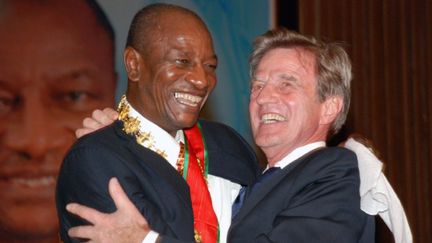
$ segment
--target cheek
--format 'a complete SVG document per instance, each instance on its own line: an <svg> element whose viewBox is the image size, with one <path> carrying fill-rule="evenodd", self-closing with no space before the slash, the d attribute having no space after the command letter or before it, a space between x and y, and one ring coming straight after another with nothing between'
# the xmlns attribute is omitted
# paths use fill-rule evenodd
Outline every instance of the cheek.
<svg viewBox="0 0 432 243"><path fill-rule="evenodd" d="M79 112L56 112L51 115L50 119L47 119L47 127L51 127L64 132L73 132L78 128L82 127L82 123L84 119L84 118L88 117L92 117L91 116L93 109L106 107L105 106L102 106L98 107L90 107L92 108L85 111Z"/></svg>
<svg viewBox="0 0 432 243"><path fill-rule="evenodd" d="M255 133L259 125L259 121L260 121L258 113L258 107L255 103L251 101L249 105L249 112L252 131Z"/></svg>
<svg viewBox="0 0 432 243"><path fill-rule="evenodd" d="M155 79L162 80L177 80L181 78L181 77L185 75L185 70L183 70L179 68L172 64L163 64L157 68L157 70L154 75Z"/></svg>
<svg viewBox="0 0 432 243"><path fill-rule="evenodd" d="M217 78L216 74L209 74L207 78L209 85L209 91L211 92L215 87L217 83Z"/></svg>
<svg viewBox="0 0 432 243"><path fill-rule="evenodd" d="M172 79L177 77L178 76L178 72L176 72L174 68L171 68L167 70L164 75L165 75L167 79Z"/></svg>
<svg viewBox="0 0 432 243"><path fill-rule="evenodd" d="M165 68L160 68L156 75L154 76L153 85L153 95L157 97L162 102L166 99L172 97L165 97L169 93L171 88L179 83L182 78L183 73L178 70L178 69L171 67L168 68L164 67Z"/></svg>

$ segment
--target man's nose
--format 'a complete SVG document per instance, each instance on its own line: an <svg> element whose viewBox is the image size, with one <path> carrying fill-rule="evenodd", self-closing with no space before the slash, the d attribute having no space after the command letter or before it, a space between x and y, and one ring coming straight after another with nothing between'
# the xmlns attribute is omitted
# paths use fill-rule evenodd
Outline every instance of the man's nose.
<svg viewBox="0 0 432 243"><path fill-rule="evenodd" d="M277 101L277 92L275 88L272 84L267 83L263 85L263 86L257 95L256 100L257 103L260 104L273 103Z"/></svg>
<svg viewBox="0 0 432 243"><path fill-rule="evenodd" d="M194 65L191 69L186 75L186 80L191 83L197 88L199 89L203 89L207 87L209 83L206 73L202 65Z"/></svg>
<svg viewBox="0 0 432 243"><path fill-rule="evenodd" d="M20 153L24 156L30 158L42 158L50 151L65 145L66 134L61 134L61 131L54 117L50 117L46 111L50 109L50 107L44 107L39 101L30 105L28 104L23 104L15 119L9 120L9 124L6 124L7 128L5 132L4 143L11 149Z"/></svg>

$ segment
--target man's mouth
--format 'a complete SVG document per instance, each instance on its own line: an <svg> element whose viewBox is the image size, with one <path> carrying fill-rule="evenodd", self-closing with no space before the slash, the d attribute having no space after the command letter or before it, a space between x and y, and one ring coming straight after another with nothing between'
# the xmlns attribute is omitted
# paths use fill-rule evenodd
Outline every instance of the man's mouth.
<svg viewBox="0 0 432 243"><path fill-rule="evenodd" d="M264 114L261 118L261 123L265 124L269 124L278 122L282 122L286 120L287 119L283 116L279 114L271 113L267 113L269 114Z"/></svg>
<svg viewBox="0 0 432 243"><path fill-rule="evenodd" d="M50 186L55 185L56 181L56 177L52 175L45 175L47 176L31 177L15 177L1 178L2 181L9 183L13 185L26 187L31 188L37 188Z"/></svg>
<svg viewBox="0 0 432 243"><path fill-rule="evenodd" d="M195 107L199 106L201 101L202 101L203 97L190 94L187 93L175 92L175 99L181 104L193 107Z"/></svg>
<svg viewBox="0 0 432 243"><path fill-rule="evenodd" d="M56 178L53 176L40 176L42 177L34 178L15 178L11 179L12 182L17 184L18 185L27 186L32 188L37 187L47 186L54 185L56 181Z"/></svg>

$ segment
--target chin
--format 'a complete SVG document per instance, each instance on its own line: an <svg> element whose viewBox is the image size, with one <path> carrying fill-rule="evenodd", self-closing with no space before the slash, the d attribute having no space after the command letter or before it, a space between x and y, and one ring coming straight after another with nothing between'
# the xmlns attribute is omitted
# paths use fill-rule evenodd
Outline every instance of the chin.
<svg viewBox="0 0 432 243"><path fill-rule="evenodd" d="M177 120L177 122L179 129L188 128L189 128L193 126L197 123L198 117L187 117L189 118L185 118L183 119Z"/></svg>
<svg viewBox="0 0 432 243"><path fill-rule="evenodd" d="M25 205L2 205L3 209L1 210L3 215L0 219L0 226L1 230L0 243L2 238L19 240L22 242L49 242L48 239L57 238L58 240L58 223L56 211L52 201L45 203L29 203Z"/></svg>
<svg viewBox="0 0 432 243"><path fill-rule="evenodd" d="M279 137L274 136L270 135L264 135L266 136L261 135L259 136L254 136L255 144L262 148L271 147L280 144Z"/></svg>

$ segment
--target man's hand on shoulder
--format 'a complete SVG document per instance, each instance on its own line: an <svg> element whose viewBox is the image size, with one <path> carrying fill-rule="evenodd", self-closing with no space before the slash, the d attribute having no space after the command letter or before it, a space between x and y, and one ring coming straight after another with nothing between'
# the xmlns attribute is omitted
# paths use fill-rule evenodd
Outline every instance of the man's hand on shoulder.
<svg viewBox="0 0 432 243"><path fill-rule="evenodd" d="M140 213L124 192L116 178L112 178L109 183L109 190L110 194L113 199L117 209L114 213L108 214L102 213L94 209L75 203L68 204L66 208L70 212L86 220L92 224L87 226L79 226L71 228L68 232L69 236L79 238L88 239L92 242L97 243L126 243L135 242L140 243L151 230L145 218Z"/></svg>
<svg viewBox="0 0 432 243"><path fill-rule="evenodd" d="M93 117L88 117L83 120L83 127L78 129L77 129L75 133L77 138L79 138L94 131L109 125L113 123L118 117L118 113L114 110L111 108L106 108L102 110L97 109L93 111L92 116Z"/></svg>

